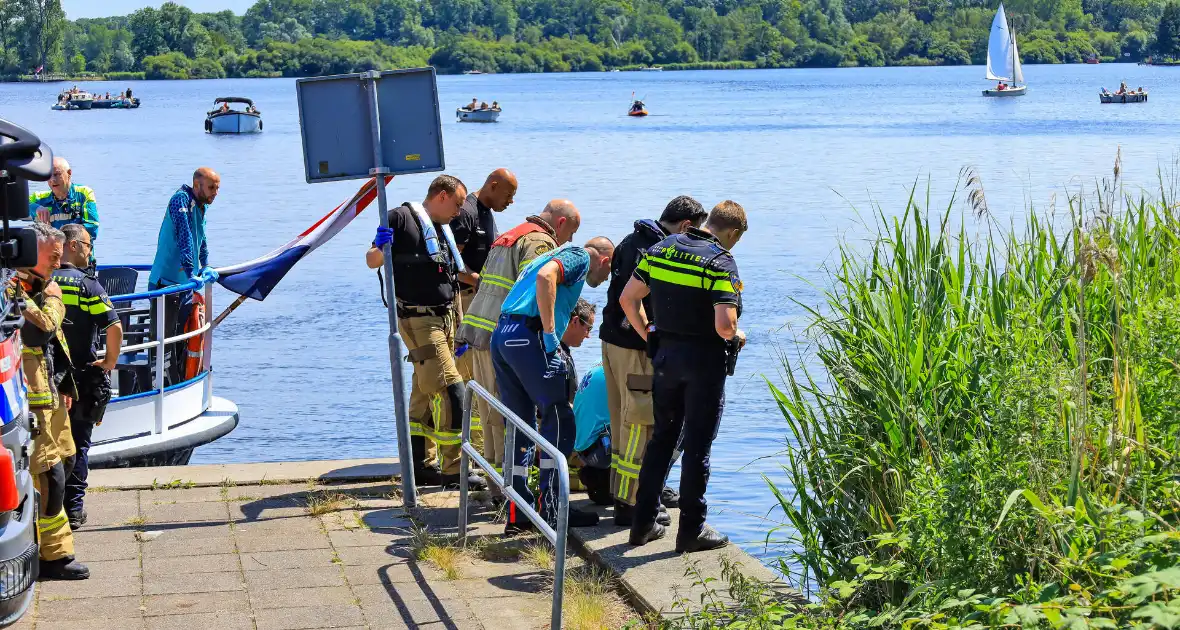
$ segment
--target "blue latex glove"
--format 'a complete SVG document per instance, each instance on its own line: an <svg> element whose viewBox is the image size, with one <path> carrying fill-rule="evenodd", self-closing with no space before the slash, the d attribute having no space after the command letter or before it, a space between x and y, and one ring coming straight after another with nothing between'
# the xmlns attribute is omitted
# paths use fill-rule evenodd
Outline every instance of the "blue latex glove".
<svg viewBox="0 0 1180 630"><path fill-rule="evenodd" d="M392 229L388 227L382 226L377 228L376 236L373 242L373 247L381 248L387 244L392 244L394 233Z"/></svg>
<svg viewBox="0 0 1180 630"><path fill-rule="evenodd" d="M469 344L464 343L458 347L455 352L455 358L459 358L463 356L467 352L469 348Z"/></svg>
<svg viewBox="0 0 1180 630"><path fill-rule="evenodd" d="M546 354L556 352L560 346L559 339L555 332L543 332L543 343Z"/></svg>
<svg viewBox="0 0 1180 630"><path fill-rule="evenodd" d="M219 274L215 270L210 267L204 267L200 272L200 277L206 282L211 282L215 281L219 278Z"/></svg>

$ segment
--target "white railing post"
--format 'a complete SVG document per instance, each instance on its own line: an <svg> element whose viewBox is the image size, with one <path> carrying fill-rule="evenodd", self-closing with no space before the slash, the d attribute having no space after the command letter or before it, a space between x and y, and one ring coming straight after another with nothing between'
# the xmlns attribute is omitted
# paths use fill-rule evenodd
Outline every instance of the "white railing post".
<svg viewBox="0 0 1180 630"><path fill-rule="evenodd" d="M165 328L166 314L165 307L167 295L159 295L151 299L156 300L156 319L153 323L155 331L156 348L155 375L154 383L156 391L154 410L155 420L154 433L159 434L164 431L164 397L165 343L166 335Z"/></svg>
<svg viewBox="0 0 1180 630"><path fill-rule="evenodd" d="M211 372L212 358L213 328L211 324L214 315L213 300L213 290L214 282L209 282L204 285L205 315L205 323L208 327L204 334L202 346L202 364L200 373ZM212 374L208 373L203 388L204 395L203 406L205 411L211 406L212 398Z"/></svg>

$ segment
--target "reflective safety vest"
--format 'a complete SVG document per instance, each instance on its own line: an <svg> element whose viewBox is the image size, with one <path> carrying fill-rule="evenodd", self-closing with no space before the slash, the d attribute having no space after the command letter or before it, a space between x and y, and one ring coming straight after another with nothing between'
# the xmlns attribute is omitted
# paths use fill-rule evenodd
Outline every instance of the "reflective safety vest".
<svg viewBox="0 0 1180 630"><path fill-rule="evenodd" d="M554 230L541 217L531 216L525 222L500 236L493 244L480 276L479 288L461 322L456 337L458 344L465 342L477 349L486 349L490 347L490 338L499 319L503 302L514 285L519 274L531 261L543 254L557 248Z"/></svg>
<svg viewBox="0 0 1180 630"><path fill-rule="evenodd" d="M202 369L204 333L186 339L186 352L184 376L185 380L193 379L199 375ZM192 332L200 329L205 324L206 314L204 298L200 293L193 292L193 303L188 320L185 324L184 333Z"/></svg>

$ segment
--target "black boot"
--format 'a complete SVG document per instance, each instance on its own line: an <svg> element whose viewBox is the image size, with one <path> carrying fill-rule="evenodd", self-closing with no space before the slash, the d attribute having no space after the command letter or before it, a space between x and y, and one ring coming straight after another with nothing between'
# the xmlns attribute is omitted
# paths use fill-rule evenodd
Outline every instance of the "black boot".
<svg viewBox="0 0 1180 630"><path fill-rule="evenodd" d="M474 472L468 474L468 489L472 491L479 491L486 490L487 486L486 479ZM460 485L460 473L446 474L441 475L441 487L448 489L457 489Z"/></svg>
<svg viewBox="0 0 1180 630"><path fill-rule="evenodd" d="M75 513L71 513L67 512L68 519L71 531L76 531L82 527L87 521L87 512L83 509Z"/></svg>
<svg viewBox="0 0 1180 630"><path fill-rule="evenodd" d="M632 546L641 546L664 537L666 533L666 528L658 523L653 523L645 527L633 527L629 536L629 541Z"/></svg>
<svg viewBox="0 0 1180 630"><path fill-rule="evenodd" d="M426 463L426 438L422 436L412 436L410 440L411 444L411 454L413 465L415 487L441 485L442 481L441 471L437 464L431 463Z"/></svg>
<svg viewBox="0 0 1180 630"><path fill-rule="evenodd" d="M505 536L512 536L525 533L530 533L536 531L536 529L532 522L526 517L522 516L518 522L510 522L506 523L504 533Z"/></svg>
<svg viewBox="0 0 1180 630"><path fill-rule="evenodd" d="M688 537L678 534L675 550L678 553L688 553L711 550L723 547L727 545L729 541L728 537L718 532L707 524L705 524L699 534L693 537Z"/></svg>
<svg viewBox="0 0 1180 630"><path fill-rule="evenodd" d="M570 506L568 509L568 526L572 528L579 527L593 527L599 525L599 515L594 512L581 510ZM551 525L556 526L555 517Z"/></svg>
<svg viewBox="0 0 1180 630"><path fill-rule="evenodd" d="M620 502L616 502L614 512L614 525L620 527L632 527L634 516L634 507ZM656 518L657 523L664 526L671 526L671 517L661 505Z"/></svg>
<svg viewBox="0 0 1180 630"><path fill-rule="evenodd" d="M90 577L89 569L84 565L75 561L71 555L67 557L55 560L39 560L39 573L41 578L47 580L84 580Z"/></svg>
<svg viewBox="0 0 1180 630"><path fill-rule="evenodd" d="M660 500L663 506L670 509L675 509L679 508L679 502L680 498L679 493L670 487L666 486L662 489Z"/></svg>
<svg viewBox="0 0 1180 630"><path fill-rule="evenodd" d="M603 469L588 467L582 467L578 473L578 477L586 489L589 497L596 505L609 506L613 504L614 500L610 492L609 484L610 474L609 469Z"/></svg>

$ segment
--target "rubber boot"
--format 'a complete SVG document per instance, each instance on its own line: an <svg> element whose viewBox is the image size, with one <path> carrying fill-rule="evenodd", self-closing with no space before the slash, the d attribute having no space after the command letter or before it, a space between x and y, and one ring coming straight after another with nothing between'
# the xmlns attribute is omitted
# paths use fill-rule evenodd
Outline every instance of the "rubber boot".
<svg viewBox="0 0 1180 630"><path fill-rule="evenodd" d="M634 546L641 546L664 537L666 533L666 528L662 525L658 523L653 523L645 527L633 527L629 535L629 543Z"/></svg>
<svg viewBox="0 0 1180 630"><path fill-rule="evenodd" d="M39 560L39 577L46 580L84 580L91 576L88 568L75 560L71 555L67 557L55 560Z"/></svg>
<svg viewBox="0 0 1180 630"><path fill-rule="evenodd" d="M415 486L427 486L442 485L442 476L440 468L435 464L427 464L425 460L427 451L425 436L414 436L410 437L411 445Z"/></svg>
<svg viewBox="0 0 1180 630"><path fill-rule="evenodd" d="M706 523L699 534L695 536L686 537L678 534L675 549L676 553L688 553L711 550L723 547L727 545L729 541L728 537L718 532Z"/></svg>

